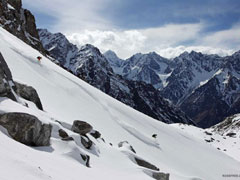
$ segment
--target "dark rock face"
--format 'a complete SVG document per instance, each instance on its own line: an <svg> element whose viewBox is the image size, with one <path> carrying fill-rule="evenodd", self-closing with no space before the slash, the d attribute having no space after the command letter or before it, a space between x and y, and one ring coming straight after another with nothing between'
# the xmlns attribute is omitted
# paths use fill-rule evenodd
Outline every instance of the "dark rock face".
<svg viewBox="0 0 240 180"><path fill-rule="evenodd" d="M65 138L69 137L69 136L63 129L59 129L59 131L58 132L60 137Z"/></svg>
<svg viewBox="0 0 240 180"><path fill-rule="evenodd" d="M50 143L50 139L52 127L51 125L43 124L34 116L28 114L22 113L7 113L0 116L0 125L7 129L8 132L11 137L17 141L27 145L34 146L48 146Z"/></svg>
<svg viewBox="0 0 240 180"><path fill-rule="evenodd" d="M86 166L89 167L90 167L90 156L86 155L80 154L82 158L86 163Z"/></svg>
<svg viewBox="0 0 240 180"><path fill-rule="evenodd" d="M27 10L22 8L22 1L20 0L1 0L0 3L0 23L3 27L5 29L25 42L30 45L34 48L37 49L44 54L46 54L46 52L41 43L39 39L39 36L36 28L35 19L31 12Z"/></svg>
<svg viewBox="0 0 240 180"><path fill-rule="evenodd" d="M87 149L91 149L91 148L93 144L93 142L86 136L81 136L81 142L83 146Z"/></svg>
<svg viewBox="0 0 240 180"><path fill-rule="evenodd" d="M63 129L59 129L58 134L59 132L59 135L62 139L64 141L73 141L74 139L67 134Z"/></svg>
<svg viewBox="0 0 240 180"><path fill-rule="evenodd" d="M0 97L7 97L15 101L16 101L16 99L11 89L14 84L12 79L12 75L1 53L0 54Z"/></svg>
<svg viewBox="0 0 240 180"><path fill-rule="evenodd" d="M93 128L91 125L86 122L77 120L76 119L73 123L72 128L71 128L73 132L75 132L81 135L85 135L90 132Z"/></svg>
<svg viewBox="0 0 240 180"><path fill-rule="evenodd" d="M150 163L146 161L135 157L136 158L134 158L136 162L138 165L152 170L159 171L159 168L158 168Z"/></svg>
<svg viewBox="0 0 240 180"><path fill-rule="evenodd" d="M96 139L100 138L101 137L101 133L99 131L93 130L90 132L90 135L94 137Z"/></svg>
<svg viewBox="0 0 240 180"><path fill-rule="evenodd" d="M77 47L68 42L64 36L61 33L53 34L44 30L39 30L40 39L46 49L51 49L50 55L56 59L59 63L63 67L91 85L99 89L105 93L139 111L161 121L168 123L179 122L192 124L192 122L181 110L177 110L164 99L161 97L160 92L151 85L143 82L128 80L122 76L114 73L109 63L114 63L108 61L100 52L97 48L89 44L85 45L78 49ZM145 58L150 62L156 62L148 66L152 69L165 70L158 66L162 61L156 59L160 58L156 54L152 53L153 58ZM118 60L118 65L124 62ZM142 59L138 64L142 64Z"/></svg>
<svg viewBox="0 0 240 180"><path fill-rule="evenodd" d="M31 101L37 105L38 109L43 110L42 104L39 97L37 92L33 87L22 84L15 82L16 88L16 93L20 96L27 100Z"/></svg>
<svg viewBox="0 0 240 180"><path fill-rule="evenodd" d="M158 172L153 172L152 177L157 180L169 180L170 174L166 173Z"/></svg>

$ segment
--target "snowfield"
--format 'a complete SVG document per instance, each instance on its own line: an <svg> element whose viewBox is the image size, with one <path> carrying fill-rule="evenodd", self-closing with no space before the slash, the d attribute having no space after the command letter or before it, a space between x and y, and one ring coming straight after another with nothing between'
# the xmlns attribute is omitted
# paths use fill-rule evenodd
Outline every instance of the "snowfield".
<svg viewBox="0 0 240 180"><path fill-rule="evenodd" d="M35 115L44 123L51 123L53 127L51 142L51 146L34 148L19 143L8 137L7 133L2 127L0 130L0 180L12 180L16 179L23 180L70 180L87 179L91 180L95 179L114 180L142 180L153 179L149 175L152 171L145 168L137 166L132 159L134 154L126 148L118 148L118 143L122 141L128 141L136 151L136 155L160 168L160 172L170 173L170 180L217 180L226 179L223 174L240 174L240 164L239 159L233 158L227 155L208 144L201 139L181 129L155 120L129 107L106 95L53 63L48 59L44 57L39 64L36 58L40 53L0 27L0 51L5 59L13 75L13 80L32 86L37 90L43 105L44 111L38 110L31 102L29 108L5 98L0 98L0 112L24 112ZM69 128L74 120L82 120L89 123L102 134L105 142L100 139L96 140L90 136L95 145L93 150L88 150L81 146L79 135L69 130ZM73 137L75 141L61 141L57 134L59 128L64 129L67 133ZM90 155L90 168L84 166L80 156L80 153ZM54 120L64 122L64 128ZM152 138L152 134L157 134L157 139Z"/></svg>

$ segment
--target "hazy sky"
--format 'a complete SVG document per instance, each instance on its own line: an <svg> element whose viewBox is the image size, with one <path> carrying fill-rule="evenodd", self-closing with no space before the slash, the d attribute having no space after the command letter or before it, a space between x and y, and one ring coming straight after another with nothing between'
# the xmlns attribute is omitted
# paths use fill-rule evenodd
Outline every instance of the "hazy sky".
<svg viewBox="0 0 240 180"><path fill-rule="evenodd" d="M98 47L103 52L109 49L113 50L122 58L126 58L138 52L145 53L155 51L161 55L167 57L173 57L184 51L189 51L194 50L206 53L216 53L222 55L230 54L235 51L240 49L240 0L49 0L23 0L23 7L32 11L36 18L38 28L46 28L52 32L61 32L66 35L70 41L80 46L87 43L90 43Z"/></svg>

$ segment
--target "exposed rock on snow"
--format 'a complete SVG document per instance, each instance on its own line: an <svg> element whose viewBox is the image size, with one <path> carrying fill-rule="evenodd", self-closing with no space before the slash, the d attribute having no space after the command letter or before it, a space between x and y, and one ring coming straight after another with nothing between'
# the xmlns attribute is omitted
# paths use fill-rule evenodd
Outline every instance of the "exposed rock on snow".
<svg viewBox="0 0 240 180"><path fill-rule="evenodd" d="M75 132L81 135L85 135L90 132L92 132L90 131L94 128L88 123L83 121L75 120L73 123L71 130L74 132Z"/></svg>
<svg viewBox="0 0 240 180"><path fill-rule="evenodd" d="M101 137L101 133L100 132L96 130L92 130L90 133L90 135L94 137L96 139L100 138Z"/></svg>
<svg viewBox="0 0 240 180"><path fill-rule="evenodd" d="M134 158L136 162L138 165L152 170L159 171L159 168L152 164L144 160L137 157Z"/></svg>
<svg viewBox="0 0 240 180"><path fill-rule="evenodd" d="M157 180L169 180L170 174L166 173L158 172L153 172L152 175L153 178Z"/></svg>
<svg viewBox="0 0 240 180"><path fill-rule="evenodd" d="M87 136L81 136L80 139L81 137L81 142L83 146L87 149L90 149L92 147L93 143Z"/></svg>
<svg viewBox="0 0 240 180"><path fill-rule="evenodd" d="M64 141L73 141L74 139L67 134L66 131L62 130L64 129L59 129L58 131L59 135L62 139Z"/></svg>
<svg viewBox="0 0 240 180"><path fill-rule="evenodd" d="M0 125L7 129L9 135L15 140L27 145L34 146L46 146L50 145L50 139L52 127L50 124L42 124L42 122L38 120L38 118L32 115L24 113L8 113L0 115Z"/></svg>
<svg viewBox="0 0 240 180"><path fill-rule="evenodd" d="M119 148L123 147L128 149L134 153L136 154L136 152L132 146L126 141L123 141L119 143L118 146Z"/></svg>
<svg viewBox="0 0 240 180"><path fill-rule="evenodd" d="M12 75L1 53L0 54L0 97L7 97L15 101L16 101L16 99L13 93L12 87L14 84L12 79Z"/></svg>
<svg viewBox="0 0 240 180"><path fill-rule="evenodd" d="M1 0L0 3L0 23L5 29L36 49L40 51L45 54L46 52L42 45L42 43L40 42L38 33L36 27L35 19L31 12L28 10L22 8L22 1L20 0ZM11 6L13 8L8 8Z"/></svg>
<svg viewBox="0 0 240 180"><path fill-rule="evenodd" d="M16 88L16 93L23 98L32 102L36 104L37 107L41 110L43 110L42 104L37 92L33 87L25 85L26 84L20 84L22 83L15 82Z"/></svg>

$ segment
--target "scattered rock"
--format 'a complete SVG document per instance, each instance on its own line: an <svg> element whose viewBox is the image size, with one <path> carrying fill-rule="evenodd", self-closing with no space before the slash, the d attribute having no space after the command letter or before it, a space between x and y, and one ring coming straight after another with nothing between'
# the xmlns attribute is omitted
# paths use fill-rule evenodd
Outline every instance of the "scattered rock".
<svg viewBox="0 0 240 180"><path fill-rule="evenodd" d="M90 156L86 155L80 154L82 158L86 163L86 166L89 167L90 167Z"/></svg>
<svg viewBox="0 0 240 180"><path fill-rule="evenodd" d="M16 93L23 98L32 102L35 103L38 108L38 109L43 110L42 104L39 97L37 92L33 87L25 85L26 84L21 84L17 82L15 82L16 88Z"/></svg>
<svg viewBox="0 0 240 180"><path fill-rule="evenodd" d="M158 168L154 165L142 159L140 159L136 157L134 158L136 162L139 166L147 168L153 170L159 171L159 168Z"/></svg>
<svg viewBox="0 0 240 180"><path fill-rule="evenodd" d="M152 136L153 138L157 138L157 134L153 134Z"/></svg>
<svg viewBox="0 0 240 180"><path fill-rule="evenodd" d="M93 128L91 125L86 122L77 120L76 119L73 123L71 130L74 132L75 132L81 135L85 135L90 132Z"/></svg>
<svg viewBox="0 0 240 180"><path fill-rule="evenodd" d="M65 138L69 137L69 136L63 129L59 129L58 132L60 137Z"/></svg>
<svg viewBox="0 0 240 180"><path fill-rule="evenodd" d="M127 142L129 141L123 141L119 143L118 146L120 148L124 146L125 147L131 151L136 154L136 152L132 146Z"/></svg>
<svg viewBox="0 0 240 180"><path fill-rule="evenodd" d="M62 138L63 141L74 141L74 138L69 136L70 137Z"/></svg>
<svg viewBox="0 0 240 180"><path fill-rule="evenodd" d="M59 131L59 134L60 138L61 137L63 141L73 141L74 140L73 137L69 137L69 136L63 129L59 129L58 133Z"/></svg>
<svg viewBox="0 0 240 180"><path fill-rule="evenodd" d="M27 145L34 146L48 146L50 143L50 139L52 127L50 124L42 124L42 122L36 117L32 115L24 113L7 113L0 116L0 125L7 129L8 132L11 137L17 141Z"/></svg>
<svg viewBox="0 0 240 180"><path fill-rule="evenodd" d="M90 136L91 135L96 139L100 138L101 137L101 133L99 131L93 130L90 132Z"/></svg>
<svg viewBox="0 0 240 180"><path fill-rule="evenodd" d="M203 132L207 135L208 135L212 136L213 134L207 131Z"/></svg>
<svg viewBox="0 0 240 180"><path fill-rule="evenodd" d="M153 172L152 175L153 178L157 180L169 180L170 174L168 173L157 172Z"/></svg>
<svg viewBox="0 0 240 180"><path fill-rule="evenodd" d="M231 133L227 133L226 136L232 137L236 136L236 133L230 132Z"/></svg>
<svg viewBox="0 0 240 180"><path fill-rule="evenodd" d="M92 147L93 143L87 136L81 136L81 142L82 144L86 149L90 149Z"/></svg>

